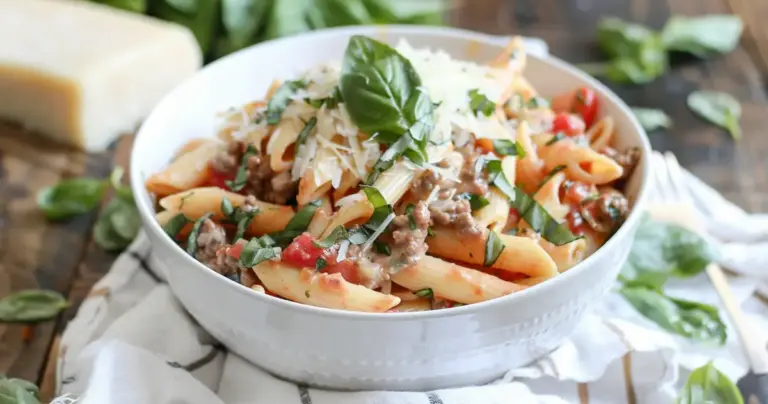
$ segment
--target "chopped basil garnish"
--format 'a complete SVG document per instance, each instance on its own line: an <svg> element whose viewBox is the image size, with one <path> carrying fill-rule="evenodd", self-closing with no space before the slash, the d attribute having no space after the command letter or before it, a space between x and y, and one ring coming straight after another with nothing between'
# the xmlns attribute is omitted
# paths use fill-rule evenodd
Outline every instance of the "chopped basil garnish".
<svg viewBox="0 0 768 404"><path fill-rule="evenodd" d="M507 235L515 236L518 234L519 230L518 228L513 228L503 233Z"/></svg>
<svg viewBox="0 0 768 404"><path fill-rule="evenodd" d="M236 192L242 190L246 184L248 179L248 160L250 157L258 154L258 151L253 145L249 144L247 148L242 157L240 165L233 181L227 180L225 182L226 184L231 190Z"/></svg>
<svg viewBox="0 0 768 404"><path fill-rule="evenodd" d="M432 237L435 236L435 233L432 227L431 226L427 228L427 230L428 236Z"/></svg>
<svg viewBox="0 0 768 404"><path fill-rule="evenodd" d="M278 251L276 247L274 247L275 241L270 237L265 235L260 238L254 238L248 241L245 246L244 246L239 259L239 265L246 268L250 268L264 261L277 257Z"/></svg>
<svg viewBox="0 0 768 404"><path fill-rule="evenodd" d="M566 244L580 238L572 233L567 225L559 223L547 212L545 208L520 189L509 183L501 168L501 162L497 160L493 160L486 164L489 180L494 185L508 197L510 201L510 205L518 211L521 218L525 220L535 231L539 233L548 241L558 246Z"/></svg>
<svg viewBox="0 0 768 404"><path fill-rule="evenodd" d="M310 292L309 290L305 290L305 294L304 292L306 298L310 298L311 296Z"/></svg>
<svg viewBox="0 0 768 404"><path fill-rule="evenodd" d="M562 132L557 132L550 140L546 142L546 145L549 146L557 142L566 138L567 136Z"/></svg>
<svg viewBox="0 0 768 404"><path fill-rule="evenodd" d="M349 240L351 244L359 245L365 243L367 240L367 235L360 231L354 230L349 231L341 225L339 225L325 238L321 240L313 241L314 245L320 248L328 248L343 240Z"/></svg>
<svg viewBox="0 0 768 404"><path fill-rule="evenodd" d="M232 216L234 212L234 208L230 201L229 201L227 197L224 197L221 202L220 209L223 215L227 217L228 217Z"/></svg>
<svg viewBox="0 0 768 404"><path fill-rule="evenodd" d="M535 96L528 100L527 104L526 102L526 107L532 109L545 108L549 108L550 106L549 101L545 98L537 96Z"/></svg>
<svg viewBox="0 0 768 404"><path fill-rule="evenodd" d="M494 103L483 94L480 93L478 89L473 89L469 91L470 104L470 108L472 112L476 114L481 113L487 117L493 114L496 107L495 103Z"/></svg>
<svg viewBox="0 0 768 404"><path fill-rule="evenodd" d="M195 222L191 231L188 237L187 246L186 252L194 258L198 247L197 239L199 235L201 227L204 221L212 217L213 213L209 212L204 215Z"/></svg>
<svg viewBox="0 0 768 404"><path fill-rule="evenodd" d="M315 108L320 108L324 105L329 109L336 108L339 103L343 101L341 93L338 85L336 88L335 86L331 95L325 98L319 99L311 99L305 98L304 101L308 104Z"/></svg>
<svg viewBox="0 0 768 404"><path fill-rule="evenodd" d="M174 240L178 234L181 230L189 221L183 213L179 213L174 216L163 226L163 230Z"/></svg>
<svg viewBox="0 0 768 404"><path fill-rule="evenodd" d="M558 165L551 170L539 184L539 185L536 192L542 188L551 178L561 171L562 171L567 167L564 165Z"/></svg>
<svg viewBox="0 0 768 404"><path fill-rule="evenodd" d="M402 136L396 141L381 155L379 159L374 165L365 182L365 185L372 185L378 178L380 174L390 168L398 158L404 154L414 143L410 137ZM425 158L420 161L414 161L414 163L421 164Z"/></svg>
<svg viewBox="0 0 768 404"><path fill-rule="evenodd" d="M233 238L233 243L244 237L245 233L249 226L254 216L260 212L258 210L254 210L250 212L244 212L244 214L236 221L237 225L236 232ZM237 213L233 216L237 216Z"/></svg>
<svg viewBox="0 0 768 404"><path fill-rule="evenodd" d="M279 123L283 112L290 103L292 98L299 89L302 89L307 87L306 83L302 81L286 81L278 88L268 103L266 113L267 119L267 123L271 125L275 125Z"/></svg>
<svg viewBox="0 0 768 404"><path fill-rule="evenodd" d="M417 226L413 217L413 212L415 208L415 205L411 203L412 204L408 204L405 210L405 214L408 216L409 222L409 228L412 230L416 230Z"/></svg>
<svg viewBox="0 0 768 404"><path fill-rule="evenodd" d="M393 211L392 207L387 202L376 187L363 187L363 191L369 201L374 206L374 211L370 219L362 226L366 229L373 231L377 230L378 228Z"/></svg>
<svg viewBox="0 0 768 404"><path fill-rule="evenodd" d="M305 98L304 101L307 104L315 108L321 108L325 101L325 99L313 99Z"/></svg>
<svg viewBox="0 0 768 404"><path fill-rule="evenodd" d="M423 288L425 289L421 289L414 292L412 293L416 296L424 298L431 298L434 296L433 291L431 288Z"/></svg>
<svg viewBox="0 0 768 404"><path fill-rule="evenodd" d="M490 231L486 242L485 249L485 253L483 266L488 267L494 264L504 249L505 245L495 231Z"/></svg>
<svg viewBox="0 0 768 404"><path fill-rule="evenodd" d="M61 311L69 306L67 299L59 293L51 290L28 289L14 292L0 300L0 323L31 323L45 321L55 318ZM12 400L7 402L17 402Z"/></svg>
<svg viewBox="0 0 768 404"><path fill-rule="evenodd" d="M521 158L525 158L526 154L522 146L518 143L510 140L504 139L497 139L493 141L493 145L496 153L503 156L511 155L513 156L517 156Z"/></svg>
<svg viewBox="0 0 768 404"><path fill-rule="evenodd" d="M109 184L107 181L91 178L75 178L62 181L53 186L45 188L38 193L37 201L38 205L48 219L53 220L63 220L71 217L89 212L97 206L101 200Z"/></svg>
<svg viewBox="0 0 768 404"><path fill-rule="evenodd" d="M391 255L391 251L390 247L386 243L380 242L379 243L378 241L373 243L374 247L376 248L377 252L384 255L389 256Z"/></svg>
<svg viewBox="0 0 768 404"><path fill-rule="evenodd" d="M272 233L271 236L278 241L278 244L288 244L297 236L306 231L318 207L322 204L320 200L316 200L309 203L298 211L288 223L283 231Z"/></svg>
<svg viewBox="0 0 768 404"><path fill-rule="evenodd" d="M317 123L317 117L312 117L305 125L304 127L298 135L296 142L297 146L304 144L310 133Z"/></svg>
<svg viewBox="0 0 768 404"><path fill-rule="evenodd" d="M328 264L326 260L323 258L317 258L316 262L315 263L315 267L316 271L321 271L325 268L326 268Z"/></svg>
<svg viewBox="0 0 768 404"><path fill-rule="evenodd" d="M464 199L469 201L472 211L476 211L486 206L490 203L488 199L481 195L474 194L466 192L458 195L457 197L460 199Z"/></svg>

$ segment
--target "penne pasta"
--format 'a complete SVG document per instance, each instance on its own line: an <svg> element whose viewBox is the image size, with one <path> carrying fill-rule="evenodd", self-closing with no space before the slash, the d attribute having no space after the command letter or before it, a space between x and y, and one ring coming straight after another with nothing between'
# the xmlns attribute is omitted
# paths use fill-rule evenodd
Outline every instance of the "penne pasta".
<svg viewBox="0 0 768 404"><path fill-rule="evenodd" d="M475 212L474 215L475 220L480 227L485 228L489 228L495 231L502 231L506 225L509 217L510 206L506 197L497 188L491 188L491 189L487 197L489 204Z"/></svg>
<svg viewBox="0 0 768 404"><path fill-rule="evenodd" d="M599 152L609 146L613 138L615 125L612 117L604 117L596 123L586 132L586 136L590 143L590 147Z"/></svg>
<svg viewBox="0 0 768 404"><path fill-rule="evenodd" d="M381 293L347 281L339 273L331 274L318 272L314 269L301 269L290 266L278 261L267 260L252 268L266 289L284 298L297 302L315 306L343 310L370 312L384 312L396 306L401 301L398 297Z"/></svg>
<svg viewBox="0 0 768 404"><path fill-rule="evenodd" d="M559 222L563 221L571 208L560 200L560 190L562 185L565 180L565 174L562 172L558 172L545 182L534 195L534 199L546 209L555 220Z"/></svg>
<svg viewBox="0 0 768 404"><path fill-rule="evenodd" d="M224 147L223 143L212 141L201 145L182 155L170 163L168 167L159 173L154 174L144 183L149 191L159 196L163 196L172 194L200 186L204 184L208 178L210 167L210 163L214 158Z"/></svg>
<svg viewBox="0 0 768 404"><path fill-rule="evenodd" d="M333 212L333 208L331 205L329 196L327 194L321 198L321 205L317 208L309 225L307 230L313 237L318 238L322 235L324 230L329 226Z"/></svg>
<svg viewBox="0 0 768 404"><path fill-rule="evenodd" d="M187 218L195 220L210 212L214 213L216 217L223 217L221 210L222 199L227 198L234 207L244 206L245 202L245 196L214 187L202 187L193 189L165 197L158 203L167 210L184 213ZM290 206L276 205L260 201L256 201L255 207L259 209L260 213L256 215L250 223L249 232L253 234L260 235L283 230L295 213Z"/></svg>
<svg viewBox="0 0 768 404"><path fill-rule="evenodd" d="M310 169L307 174L302 177L299 181L298 193L297 198L297 203L299 206L303 206L312 201L320 198L328 193L331 189L331 183L330 181L323 183L319 186L316 185L315 180L314 169Z"/></svg>
<svg viewBox="0 0 768 404"><path fill-rule="evenodd" d="M217 143L216 140L207 138L197 138L189 141L183 145L181 149L179 149L173 158L175 160L184 155L206 144Z"/></svg>
<svg viewBox="0 0 768 404"><path fill-rule="evenodd" d="M411 165L404 162L398 162L388 170L382 173L373 185L382 195L388 204L394 204L403 197L408 190L412 182L416 176L416 171Z"/></svg>
<svg viewBox="0 0 768 404"><path fill-rule="evenodd" d="M266 153L270 160L270 168L275 172L282 172L288 170L292 167L294 157L293 152L293 145L296 141L300 132L305 125L297 119L286 119L281 121L271 135L267 144Z"/></svg>
<svg viewBox="0 0 768 404"><path fill-rule="evenodd" d="M322 234L322 237L327 237L336 227L341 226L348 227L352 224L358 224L363 223L370 218L374 211L374 207L363 195L363 199L351 203L342 207L331 217L328 225Z"/></svg>
<svg viewBox="0 0 768 404"><path fill-rule="evenodd" d="M336 201L352 193L352 191L361 183L361 179L355 175L353 171L345 170L341 178L341 182L339 186L333 192L333 200Z"/></svg>
<svg viewBox="0 0 768 404"><path fill-rule="evenodd" d="M533 240L529 238L498 234L505 247L501 254L491 267L501 269L507 272L521 273L533 277L547 276L551 277L557 275L557 268L555 263L549 255ZM428 254L437 256L455 261L467 263L471 265L483 265L484 261L487 231L483 237L462 237L451 229L436 227L433 230L434 235L426 239L429 247Z"/></svg>
<svg viewBox="0 0 768 404"><path fill-rule="evenodd" d="M566 138L539 149L539 153L547 170L551 170L560 165L564 166L568 178L591 184L606 184L621 178L624 169L614 160L588 147L577 145L572 138Z"/></svg>
<svg viewBox="0 0 768 404"><path fill-rule="evenodd" d="M415 265L406 268L392 275L392 281L413 291L430 288L436 296L465 304L476 303L504 296L521 290L526 287L505 281L480 271L468 268L430 256L425 256Z"/></svg>
<svg viewBox="0 0 768 404"><path fill-rule="evenodd" d="M569 269L581 261L586 257L587 247L587 241L582 238L560 246L556 246L545 240L541 240L540 244L544 250L548 253L555 263L559 272L561 273Z"/></svg>

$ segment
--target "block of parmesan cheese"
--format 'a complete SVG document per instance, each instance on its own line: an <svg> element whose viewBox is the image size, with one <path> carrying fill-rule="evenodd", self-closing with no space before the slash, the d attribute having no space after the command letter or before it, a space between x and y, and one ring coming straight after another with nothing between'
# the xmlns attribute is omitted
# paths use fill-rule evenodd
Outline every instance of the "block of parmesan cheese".
<svg viewBox="0 0 768 404"><path fill-rule="evenodd" d="M29 129L40 133L56 141L71 144L90 151L102 150L121 133L131 133L162 97L201 67L202 56L194 37L186 28L141 15L130 13L83 1L71 0L0 0L0 34L3 44L0 48L0 118L19 122Z"/></svg>

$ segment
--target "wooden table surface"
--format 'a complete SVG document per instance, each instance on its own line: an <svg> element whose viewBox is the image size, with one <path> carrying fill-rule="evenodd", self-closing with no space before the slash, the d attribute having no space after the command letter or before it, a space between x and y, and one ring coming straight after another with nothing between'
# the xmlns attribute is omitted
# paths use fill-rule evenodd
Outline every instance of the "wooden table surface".
<svg viewBox="0 0 768 404"><path fill-rule="evenodd" d="M737 13L745 20L746 28L739 47L728 55L706 61L688 60L676 63L668 74L647 86L610 86L630 105L663 109L674 119L674 128L665 132L651 133L651 142L656 150L673 150L683 165L720 191L728 198L749 211L768 211L768 133L768 86L768 29L761 23L768 18L768 2L761 0L464 0L464 6L453 10L450 19L451 25L496 34L517 34L540 37L548 42L552 54L574 63L597 61L603 59L595 44L595 27L600 15L613 15L659 29L672 14L695 15L717 13ZM72 306L56 321L37 326L33 337L25 343L19 326L0 326L0 373L42 383L44 392L51 393L57 338L93 285L108 269L115 256L102 251L91 242L90 231L97 216L96 212L62 223L48 224L36 207L36 191L65 177L84 175L106 178L113 164L127 165L132 139L126 135L108 152L86 155L77 151L54 146L10 124L0 124L0 297L16 290L31 288L55 289L69 296ZM685 106L685 97L694 89L712 89L729 92L742 102L744 138L736 144L726 132L696 118Z"/></svg>

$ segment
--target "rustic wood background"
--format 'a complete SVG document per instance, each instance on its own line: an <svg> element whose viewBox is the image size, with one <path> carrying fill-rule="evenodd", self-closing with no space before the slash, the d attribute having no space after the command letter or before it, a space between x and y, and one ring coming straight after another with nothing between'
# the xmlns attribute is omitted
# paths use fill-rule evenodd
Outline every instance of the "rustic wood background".
<svg viewBox="0 0 768 404"><path fill-rule="evenodd" d="M732 54L707 61L690 59L676 60L670 73L651 84L642 86L611 86L629 105L662 108L674 119L674 129L649 134L655 149L673 151L685 166L739 205L750 211L768 211L768 129L768 29L763 23L768 17L768 3L764 0L465 0L450 13L451 25L496 34L517 34L541 37L547 41L553 54L574 63L602 60L595 43L595 24L601 15L612 15L660 29L671 14L694 15L716 13L737 13L744 19L747 26L740 45ZM96 212L62 223L48 223L36 208L36 194L42 188L69 176L107 177L113 164L127 166L132 140L131 136L124 136L109 152L88 155L69 149L54 146L10 124L0 122L0 297L14 290L30 288L54 289L69 296L72 306L56 321L37 326L33 337L25 342L20 326L0 326L0 373L41 383L45 394L51 394L57 337L96 281L107 271L115 256L102 251L91 242L90 231L97 216ZM698 119L685 107L685 98L693 89L712 89L730 92L742 102L744 138L735 144L726 132Z"/></svg>

